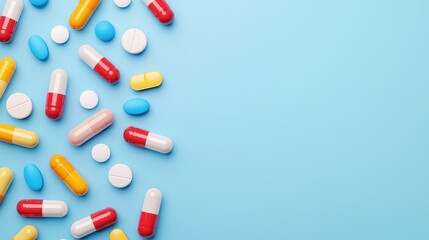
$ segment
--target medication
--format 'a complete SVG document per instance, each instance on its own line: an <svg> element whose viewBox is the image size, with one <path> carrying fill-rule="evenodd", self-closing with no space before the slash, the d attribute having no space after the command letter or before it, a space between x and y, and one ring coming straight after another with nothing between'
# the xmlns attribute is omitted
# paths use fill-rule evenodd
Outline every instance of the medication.
<svg viewBox="0 0 429 240"><path fill-rule="evenodd" d="M57 69L52 72L50 82L45 108L45 115L49 118L55 120L59 119L62 117L64 109L66 93L68 80L68 73L61 69Z"/></svg>
<svg viewBox="0 0 429 240"><path fill-rule="evenodd" d="M114 119L113 113L107 109L103 109L97 113L93 115L82 123L70 131L68 138L70 142L73 146L79 146L81 145L93 137L101 132L112 124Z"/></svg>
<svg viewBox="0 0 429 240"><path fill-rule="evenodd" d="M29 48L33 55L38 59L42 61L46 61L48 59L49 55L49 51L45 41L38 35L34 35L29 38L28 43Z"/></svg>
<svg viewBox="0 0 429 240"><path fill-rule="evenodd" d="M124 188L128 186L131 183L133 176L131 169L126 165L124 164L115 164L110 170L108 176L109 181L114 187L119 188Z"/></svg>
<svg viewBox="0 0 429 240"><path fill-rule="evenodd" d="M140 218L138 228L138 232L142 237L149 238L154 236L158 219L158 216L162 199L162 194L159 189L154 188L150 188L146 193Z"/></svg>
<svg viewBox="0 0 429 240"><path fill-rule="evenodd" d="M6 124L0 124L0 141L25 147L30 148L34 148L38 143L38 135L34 132L14 127L14 126Z"/></svg>
<svg viewBox="0 0 429 240"><path fill-rule="evenodd" d="M110 22L106 21L101 21L96 25L95 30L96 37L105 42L109 42L110 41L114 38L115 34L115 29L113 25Z"/></svg>
<svg viewBox="0 0 429 240"><path fill-rule="evenodd" d="M12 240L33 240L37 239L38 233L37 228L32 225L25 225L13 238L12 236Z"/></svg>
<svg viewBox="0 0 429 240"><path fill-rule="evenodd" d="M13 172L10 168L4 167L2 168L0 168L0 204L1 204L10 185L13 179Z"/></svg>
<svg viewBox="0 0 429 240"><path fill-rule="evenodd" d="M26 217L36 218L47 217L64 217L68 212L68 208L67 204L63 201L44 200L34 199L23 200L19 201L16 207L17 211L21 216Z"/></svg>
<svg viewBox="0 0 429 240"><path fill-rule="evenodd" d="M170 24L173 22L174 14L167 3L163 0L143 0L143 1L156 18L163 24Z"/></svg>
<svg viewBox="0 0 429 240"><path fill-rule="evenodd" d="M124 130L123 136L125 141L136 146L153 150L162 153L166 154L170 152L173 148L173 144L171 140L167 137L156 134L145 130L134 127L129 127Z"/></svg>
<svg viewBox="0 0 429 240"><path fill-rule="evenodd" d="M51 40L57 44L63 44L67 42L69 38L69 33L68 29L64 26L60 25L56 26L51 30Z"/></svg>
<svg viewBox="0 0 429 240"><path fill-rule="evenodd" d="M23 1L21 0L6 0L1 17L0 18L0 42L6 43L10 42L13 38L17 25L18 22L22 12L23 6Z"/></svg>
<svg viewBox="0 0 429 240"><path fill-rule="evenodd" d="M117 215L116 211L112 208L108 208L101 210L92 214L91 215L73 223L70 230L72 236L76 238L81 238L95 232L106 228L114 224L117 219Z"/></svg>
<svg viewBox="0 0 429 240"><path fill-rule="evenodd" d="M134 28L128 30L123 34L122 39L122 46L126 52L133 54L138 54L142 52L143 52L147 45L147 40L146 36L144 32L138 29Z"/></svg>
<svg viewBox="0 0 429 240"><path fill-rule="evenodd" d="M34 191L38 191L42 189L44 184L43 177L40 171L37 167L37 166L31 163L28 163L24 168L23 175L24 173L24 178L26 182L30 189Z"/></svg>
<svg viewBox="0 0 429 240"><path fill-rule="evenodd" d="M120 73L118 69L109 61L89 45L85 44L79 48L79 55L82 60L91 68L98 74L110 83L116 83L120 77Z"/></svg>
<svg viewBox="0 0 429 240"><path fill-rule="evenodd" d="M31 99L26 95L22 93L13 93L7 100L6 105L6 109L10 116L16 119L24 119L28 117L31 113L33 108Z"/></svg>
<svg viewBox="0 0 429 240"><path fill-rule="evenodd" d="M110 148L105 144L96 144L92 149L92 156L94 160L101 163L102 162L106 162L110 157L111 151L110 153Z"/></svg>
<svg viewBox="0 0 429 240"><path fill-rule="evenodd" d="M150 109L150 105L149 102L144 99L140 98L134 98L126 101L123 105L123 109L127 114L134 115L138 115L146 113Z"/></svg>
<svg viewBox="0 0 429 240"><path fill-rule="evenodd" d="M51 157L50 162L50 166L55 173L74 194L78 196L82 196L86 194L88 190L88 184L81 175L77 172L73 166L64 156L58 154Z"/></svg>
<svg viewBox="0 0 429 240"><path fill-rule="evenodd" d="M110 240L128 240L127 236L126 235L122 230L117 228L117 229L112 230L110 234Z"/></svg>
<svg viewBox="0 0 429 240"><path fill-rule="evenodd" d="M82 92L80 96L80 103L83 108L87 109L91 109L95 108L98 104L98 96L95 92L90 90L85 90L87 91Z"/></svg>
<svg viewBox="0 0 429 240"><path fill-rule="evenodd" d="M152 72L147 72L142 74L136 75L133 76L130 81L130 85L132 89L136 91L140 91L160 86L163 80L163 78L160 72L156 71L150 71Z"/></svg>
<svg viewBox="0 0 429 240"><path fill-rule="evenodd" d="M30 0L30 2L33 6L37 8L41 8L45 7L48 3L48 0Z"/></svg>
<svg viewBox="0 0 429 240"><path fill-rule="evenodd" d="M69 24L73 29L77 30L81 30L87 23L97 8L101 1L102 0L80 0L78 4L72 13L69 19Z"/></svg>
<svg viewBox="0 0 429 240"><path fill-rule="evenodd" d="M16 62L10 57L6 57L0 60L0 99L1 99L8 85L12 78L16 68Z"/></svg>
<svg viewBox="0 0 429 240"><path fill-rule="evenodd" d="M131 2L131 0L114 0L115 5L120 8L125 8L129 6Z"/></svg>

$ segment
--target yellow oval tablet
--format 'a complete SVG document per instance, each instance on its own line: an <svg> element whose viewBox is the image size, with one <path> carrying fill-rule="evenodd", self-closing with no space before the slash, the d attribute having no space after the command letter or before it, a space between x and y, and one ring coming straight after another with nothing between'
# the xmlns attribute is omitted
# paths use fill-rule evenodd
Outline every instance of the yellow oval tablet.
<svg viewBox="0 0 429 240"><path fill-rule="evenodd" d="M32 225L26 225L11 239L14 240L34 240L37 238L38 234L37 228Z"/></svg>
<svg viewBox="0 0 429 240"><path fill-rule="evenodd" d="M112 230L110 234L110 240L128 240L127 236L126 235L122 230L117 228L117 229Z"/></svg>
<svg viewBox="0 0 429 240"><path fill-rule="evenodd" d="M131 78L130 83L131 88L136 91L140 91L160 86L163 80L162 74L160 72L156 71L150 71L152 72L147 72L142 74L136 75Z"/></svg>

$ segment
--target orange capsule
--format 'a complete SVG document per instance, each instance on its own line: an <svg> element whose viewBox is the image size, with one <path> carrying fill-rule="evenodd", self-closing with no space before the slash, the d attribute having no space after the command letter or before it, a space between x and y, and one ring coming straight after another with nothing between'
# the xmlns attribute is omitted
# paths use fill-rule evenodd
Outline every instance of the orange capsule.
<svg viewBox="0 0 429 240"><path fill-rule="evenodd" d="M77 30L81 30L87 23L97 8L101 1L102 0L80 0L78 4L71 15L69 19L69 24L73 29Z"/></svg>
<svg viewBox="0 0 429 240"><path fill-rule="evenodd" d="M75 169L71 164L64 156L58 154L53 156L52 155L50 162L50 166L56 174L73 193L78 196L82 196L86 194L88 190L88 184L84 179Z"/></svg>

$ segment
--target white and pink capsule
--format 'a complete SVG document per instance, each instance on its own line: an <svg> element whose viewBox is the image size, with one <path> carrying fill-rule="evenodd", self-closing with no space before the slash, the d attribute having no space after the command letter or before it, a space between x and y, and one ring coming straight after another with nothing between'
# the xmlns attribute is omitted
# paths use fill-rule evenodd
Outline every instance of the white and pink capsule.
<svg viewBox="0 0 429 240"><path fill-rule="evenodd" d="M117 82L120 77L120 73L118 69L108 60L89 45L85 44L78 49L79 56L87 65L108 82L112 84Z"/></svg>
<svg viewBox="0 0 429 240"><path fill-rule="evenodd" d="M160 208L162 200L162 195L161 191L156 188L150 188L146 193L143 205L138 227L138 232L142 237L149 238L154 236L156 229L158 218Z"/></svg>
<svg viewBox="0 0 429 240"><path fill-rule="evenodd" d="M68 75L63 69L57 69L52 72L50 82L47 98L46 102L45 113L48 118L56 120L61 118L63 113L65 102L66 92L68 79Z"/></svg>
<svg viewBox="0 0 429 240"><path fill-rule="evenodd" d="M6 0L1 17L0 18L0 42L6 43L10 42L13 38L20 17L22 12L23 6L23 1L21 0Z"/></svg>
<svg viewBox="0 0 429 240"><path fill-rule="evenodd" d="M123 136L125 141L129 143L142 148L146 148L151 150L166 154L170 152L173 148L173 144L170 138L145 130L139 128L133 127L129 127L124 130Z"/></svg>

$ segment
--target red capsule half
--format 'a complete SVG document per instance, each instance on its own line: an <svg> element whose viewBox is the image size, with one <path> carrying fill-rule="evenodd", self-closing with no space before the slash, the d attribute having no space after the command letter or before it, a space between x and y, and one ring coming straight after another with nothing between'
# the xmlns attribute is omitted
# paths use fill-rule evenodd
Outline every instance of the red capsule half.
<svg viewBox="0 0 429 240"><path fill-rule="evenodd" d="M174 14L173 12L169 6L165 1L166 0L143 0L144 2L156 18L163 24L170 24L172 23L174 18Z"/></svg>
<svg viewBox="0 0 429 240"><path fill-rule="evenodd" d="M46 102L45 113L47 117L56 120L61 118L62 116L65 103L66 89L67 88L68 76L64 70L60 69L57 69L52 72L50 82L49 89Z"/></svg>
<svg viewBox="0 0 429 240"><path fill-rule="evenodd" d="M0 18L0 42L2 42L7 43L11 41L13 37L23 8L23 4L22 0L6 0L6 1L2 14Z"/></svg>

